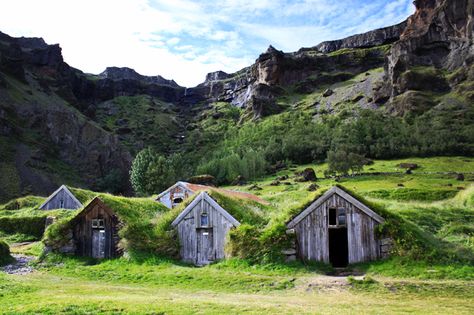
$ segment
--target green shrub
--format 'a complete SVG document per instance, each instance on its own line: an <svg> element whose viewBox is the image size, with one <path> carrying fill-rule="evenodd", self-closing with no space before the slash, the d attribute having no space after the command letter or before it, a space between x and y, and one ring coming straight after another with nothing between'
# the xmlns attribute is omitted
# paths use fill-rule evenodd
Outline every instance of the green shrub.
<svg viewBox="0 0 474 315"><path fill-rule="evenodd" d="M40 206L42 202L44 202L45 199L41 197L30 196L26 196L28 197L25 197L14 199L5 204L3 207L4 210L18 210L24 208L35 208Z"/></svg>
<svg viewBox="0 0 474 315"><path fill-rule="evenodd" d="M1 240L0 241L0 266L10 263L13 259L10 254L10 252L9 247L7 243Z"/></svg>
<svg viewBox="0 0 474 315"><path fill-rule="evenodd" d="M24 217L0 217L0 231L1 231L7 234L14 234L18 233L33 236L36 240L40 240L42 238L45 228L45 224L46 216L26 216Z"/></svg>
<svg viewBox="0 0 474 315"><path fill-rule="evenodd" d="M52 249L57 249L67 244L70 239L69 234L71 233L70 218L62 218L47 227L45 231L43 239L43 243L47 246L54 248Z"/></svg>

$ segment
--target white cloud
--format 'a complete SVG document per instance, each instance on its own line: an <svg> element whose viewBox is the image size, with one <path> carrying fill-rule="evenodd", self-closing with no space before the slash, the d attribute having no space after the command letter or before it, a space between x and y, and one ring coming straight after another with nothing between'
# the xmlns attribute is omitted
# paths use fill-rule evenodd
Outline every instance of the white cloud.
<svg viewBox="0 0 474 315"><path fill-rule="evenodd" d="M79 1L63 0L2 0L0 15L0 30L12 36L31 36L42 37L49 43L60 43L65 61L71 65L86 72L99 73L109 66L128 66L145 75L160 75L175 80L181 85L192 86L202 82L207 72L219 70L232 72L250 64L270 44L286 51L293 51L303 46L312 46L323 40L339 38L355 32L364 31L403 19L413 8L410 0L397 0L389 2L378 0L367 2L360 0L335 1L331 0L301 0L297 1L281 0L223 0L219 2L180 0L83 0Z"/></svg>

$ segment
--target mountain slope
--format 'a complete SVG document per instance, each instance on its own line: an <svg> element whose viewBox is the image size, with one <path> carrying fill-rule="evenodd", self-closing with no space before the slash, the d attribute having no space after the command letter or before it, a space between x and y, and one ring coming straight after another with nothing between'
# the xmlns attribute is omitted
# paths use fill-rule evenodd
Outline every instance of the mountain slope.
<svg viewBox="0 0 474 315"><path fill-rule="evenodd" d="M4 200L26 193L46 194L62 182L101 190L109 189L109 179L125 183L132 158L143 147L152 146L161 154L182 153L190 174L206 170L216 173L212 163L230 155L261 154L270 165L285 160L302 163L325 158L328 150L348 150L372 157L386 158L411 155L444 154L474 154L473 61L472 23L474 6L472 0L420 0L415 2L417 10L407 21L394 26L307 48L291 53L284 53L270 46L252 65L230 75L220 71L207 75L205 82L193 88L185 88L159 76L149 77L138 74L133 69L110 67L98 75L86 74L64 63L59 45L48 45L40 38L16 38L0 33L0 140L3 148L0 167L6 175L0 179L0 199ZM121 185L115 192L131 193L129 185Z"/></svg>

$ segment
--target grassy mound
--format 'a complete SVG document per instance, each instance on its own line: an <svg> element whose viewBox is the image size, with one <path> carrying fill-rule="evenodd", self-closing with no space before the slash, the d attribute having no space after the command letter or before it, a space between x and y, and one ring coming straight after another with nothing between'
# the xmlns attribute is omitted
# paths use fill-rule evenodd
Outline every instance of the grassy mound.
<svg viewBox="0 0 474 315"><path fill-rule="evenodd" d="M9 247L7 243L1 240L0 241L0 266L2 266L9 263L13 260L12 256L10 255L10 251Z"/></svg>
<svg viewBox="0 0 474 315"><path fill-rule="evenodd" d="M83 208L73 211L68 211L53 224L48 227L43 238L43 242L54 249L60 248L68 240L67 236L71 229L71 221L76 215L82 211L95 196L99 197L102 201L116 213L123 225L119 232L121 239L119 246L131 254L139 251L154 252L155 242L157 242L157 236L154 229L155 217L161 212L169 211L166 207L148 198L132 198L120 197L102 193L96 193L89 191L76 189L72 189L74 194L85 200Z"/></svg>
<svg viewBox="0 0 474 315"><path fill-rule="evenodd" d="M263 227L268 221L265 215L269 210L267 206L251 200L245 200L229 196L211 189L206 192L221 206L242 224L241 226ZM177 258L179 251L179 242L177 238L176 230L171 225L172 221L198 196L198 193L175 208L158 216L156 222L155 232L157 236L157 241L154 245L155 253L164 256Z"/></svg>

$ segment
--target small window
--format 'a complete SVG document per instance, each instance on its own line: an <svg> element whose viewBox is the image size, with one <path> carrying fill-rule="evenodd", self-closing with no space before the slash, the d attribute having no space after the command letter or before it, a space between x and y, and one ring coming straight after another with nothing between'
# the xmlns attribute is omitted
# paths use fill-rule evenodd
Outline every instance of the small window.
<svg viewBox="0 0 474 315"><path fill-rule="evenodd" d="M175 198L173 201L174 204L178 204L183 202L183 199L181 198Z"/></svg>
<svg viewBox="0 0 474 315"><path fill-rule="evenodd" d="M334 208L329 208L329 223L330 227L331 225L333 226L337 225L336 216L336 210L338 209Z"/></svg>
<svg viewBox="0 0 474 315"><path fill-rule="evenodd" d="M338 224L339 226L343 226L346 225L346 216L345 209L343 208L339 208L338 211Z"/></svg>
<svg viewBox="0 0 474 315"><path fill-rule="evenodd" d="M208 216L206 213L202 213L204 214L201 214L200 219L200 225L203 226L207 226L209 225L209 221Z"/></svg>
<svg viewBox="0 0 474 315"><path fill-rule="evenodd" d="M62 198L60 201L60 209L63 209L64 207L64 201Z"/></svg>
<svg viewBox="0 0 474 315"><path fill-rule="evenodd" d="M104 219L93 219L92 222L92 228L104 228L105 226L105 224Z"/></svg>

